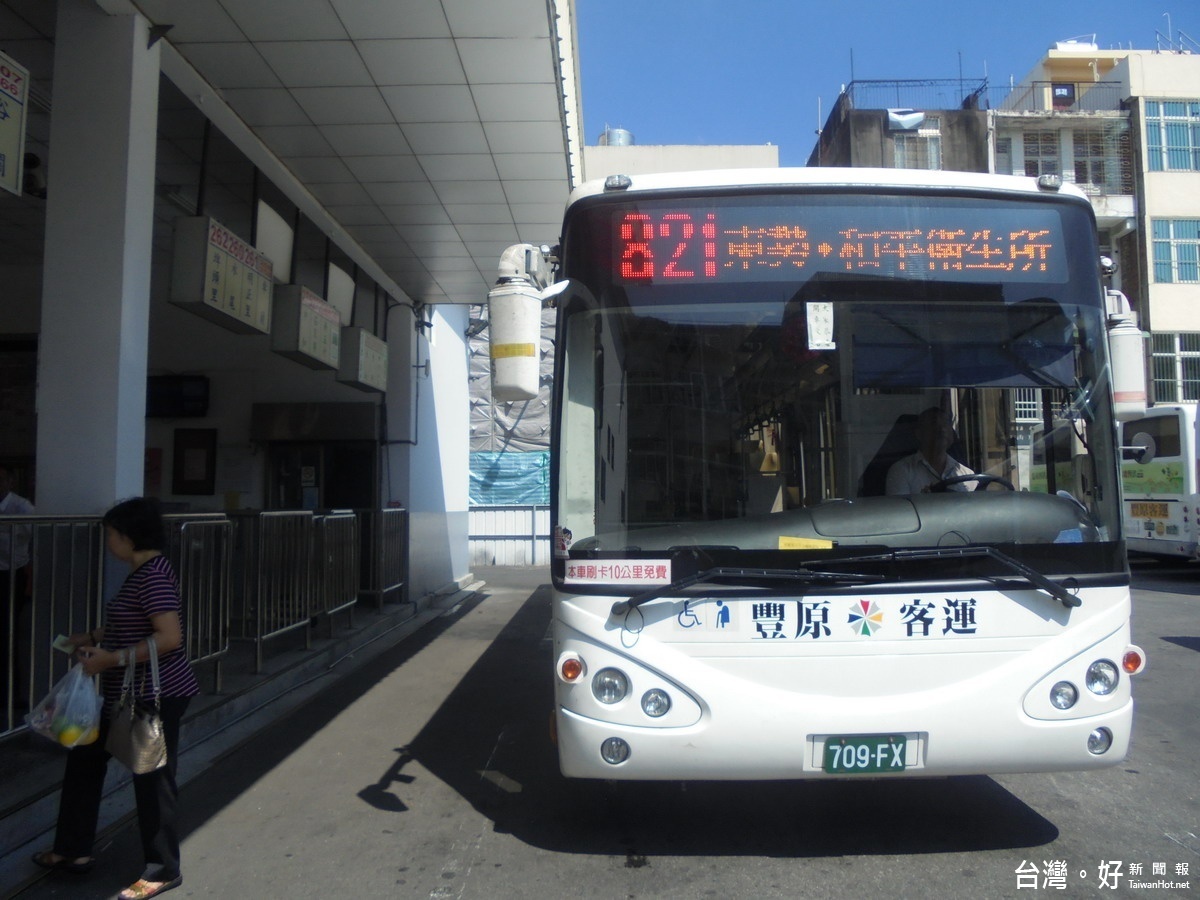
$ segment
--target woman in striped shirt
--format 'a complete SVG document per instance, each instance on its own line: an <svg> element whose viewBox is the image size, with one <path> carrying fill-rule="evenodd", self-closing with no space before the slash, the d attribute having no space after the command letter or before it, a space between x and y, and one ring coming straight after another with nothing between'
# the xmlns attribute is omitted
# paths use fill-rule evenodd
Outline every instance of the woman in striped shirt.
<svg viewBox="0 0 1200 900"><path fill-rule="evenodd" d="M158 770L133 777L145 864L141 878L118 896L123 900L144 900L181 885L178 829L177 751L181 720L191 697L200 691L186 655L181 599L175 573L162 552L166 536L157 502L149 498L135 498L116 505L103 517L109 553L132 568L116 596L106 605L104 626L70 638L88 675L100 674L105 708L98 740L72 749L68 755L54 848L34 855L33 860L39 866L78 874L88 871L93 864L92 851L109 753L104 749L111 713L120 695L126 663L131 658L138 662L134 687L140 699L153 703L153 688L149 673L147 638L154 636L160 661L160 707L167 747L167 764Z"/></svg>

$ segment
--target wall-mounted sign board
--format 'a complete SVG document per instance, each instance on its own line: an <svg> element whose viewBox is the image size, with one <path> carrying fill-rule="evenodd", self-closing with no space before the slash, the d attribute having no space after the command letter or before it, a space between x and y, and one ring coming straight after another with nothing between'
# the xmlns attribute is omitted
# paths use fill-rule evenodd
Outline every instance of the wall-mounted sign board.
<svg viewBox="0 0 1200 900"><path fill-rule="evenodd" d="M385 342L365 329L357 326L347 326L342 331L340 363L336 379L365 391L387 392L388 348Z"/></svg>
<svg viewBox="0 0 1200 900"><path fill-rule="evenodd" d="M17 195L23 192L23 168L26 126L27 99L30 82L28 70L4 53L0 53L0 188Z"/></svg>
<svg viewBox="0 0 1200 900"><path fill-rule="evenodd" d="M174 222L174 248L170 298L173 303L193 311L230 330L240 333L270 333L272 306L272 265L269 258L221 224L208 217L180 217Z"/></svg>
<svg viewBox="0 0 1200 900"><path fill-rule="evenodd" d="M340 363L341 320L337 310L308 289L300 285L277 285L274 290L271 339L271 346L274 351L312 368L337 369Z"/></svg>

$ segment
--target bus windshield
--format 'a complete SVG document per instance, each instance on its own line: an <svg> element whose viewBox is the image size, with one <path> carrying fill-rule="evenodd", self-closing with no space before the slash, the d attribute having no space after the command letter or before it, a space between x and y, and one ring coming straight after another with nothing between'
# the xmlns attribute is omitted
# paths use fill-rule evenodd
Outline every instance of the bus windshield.
<svg viewBox="0 0 1200 900"><path fill-rule="evenodd" d="M556 578L567 578L570 560L704 558L704 566L790 565L799 560L859 560L885 578L981 577L995 575L994 555L948 553L944 563L887 552L920 548L993 547L1045 574L1102 576L1125 570L1098 256L1086 202L1058 196L918 192L856 193L825 188L761 194L602 196L579 201L567 212L561 273L572 282L559 314L555 496Z"/></svg>

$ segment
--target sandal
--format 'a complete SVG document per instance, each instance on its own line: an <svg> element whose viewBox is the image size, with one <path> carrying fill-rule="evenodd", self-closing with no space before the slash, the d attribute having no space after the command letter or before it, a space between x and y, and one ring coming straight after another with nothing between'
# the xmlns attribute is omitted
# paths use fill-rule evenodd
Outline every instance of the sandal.
<svg viewBox="0 0 1200 900"><path fill-rule="evenodd" d="M132 885L119 893L118 900L146 900L180 886L182 882L182 876L178 876L172 880L164 882L149 881L145 879L140 879Z"/></svg>
<svg viewBox="0 0 1200 900"><path fill-rule="evenodd" d="M35 865L48 870L66 872L72 874L85 874L91 870L95 861L93 857L81 858L83 861L69 859L52 851L40 851L32 855L31 860Z"/></svg>

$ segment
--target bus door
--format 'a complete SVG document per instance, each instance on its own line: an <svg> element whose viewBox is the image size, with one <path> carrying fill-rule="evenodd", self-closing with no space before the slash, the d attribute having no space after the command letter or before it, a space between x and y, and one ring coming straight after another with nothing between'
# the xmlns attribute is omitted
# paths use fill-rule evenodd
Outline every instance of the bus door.
<svg viewBox="0 0 1200 900"><path fill-rule="evenodd" d="M1123 423L1121 432L1123 457L1121 466L1124 526L1129 549L1134 552L1175 557L1195 558L1197 554L1196 442L1195 437L1196 418L1194 407L1174 405L1148 408L1146 416Z"/></svg>

